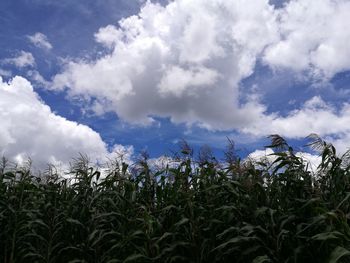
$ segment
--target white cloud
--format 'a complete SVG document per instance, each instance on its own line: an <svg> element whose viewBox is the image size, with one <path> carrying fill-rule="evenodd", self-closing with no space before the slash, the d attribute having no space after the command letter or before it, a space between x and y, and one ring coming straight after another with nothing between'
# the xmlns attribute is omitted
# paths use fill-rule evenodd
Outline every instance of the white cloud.
<svg viewBox="0 0 350 263"><path fill-rule="evenodd" d="M120 163L124 162L128 164L132 164L133 162L134 154L134 150L133 146L125 146L118 144L116 145L114 145L110 155L108 157L111 161L116 160Z"/></svg>
<svg viewBox="0 0 350 263"><path fill-rule="evenodd" d="M345 125L349 122L350 108L348 104L342 105L340 110L318 97L311 98L301 107L283 116L278 113L267 113L268 106L261 103L258 95L239 84L254 72L256 63L259 59L274 69L285 69L303 73L319 80L329 79L339 72L350 70L350 49L347 45L350 41L347 18L350 11L350 2L343 0L296 0L290 1L280 8L276 8L266 0L215 0L211 1L195 0L175 0L164 6L147 1L138 14L121 20L118 25L109 25L100 29L95 35L96 41L108 47L107 54L95 60L77 60L67 63L61 74L56 75L53 79L53 89L61 90L67 89L69 96L82 98L98 115L108 111L115 111L121 119L130 123L149 124L153 121L152 116L169 117L173 123L195 124L201 127L214 130L229 130L233 129L258 136L274 133L289 137L299 138L315 132L323 136L343 135L339 137L349 139L350 129ZM241 98L249 98L244 103Z"/></svg>
<svg viewBox="0 0 350 263"><path fill-rule="evenodd" d="M119 41L121 36L121 32L114 26L113 25L109 25L107 26L99 29L99 30L95 35L95 40L99 43L111 48L112 47Z"/></svg>
<svg viewBox="0 0 350 263"><path fill-rule="evenodd" d="M50 82L45 80L45 78L36 70L30 70L26 72L26 74L30 80L34 81L37 84L45 87L50 85Z"/></svg>
<svg viewBox="0 0 350 263"><path fill-rule="evenodd" d="M257 162L261 162L267 164L271 164L275 161L276 161L277 157L278 156L274 155L274 151L270 148L266 148L265 150L256 150L248 155L246 159L254 163L259 169L259 164L258 166ZM307 167L308 171L312 172L316 172L318 167L321 162L321 158L320 156L305 152L297 152L296 151L295 156L302 158L306 167Z"/></svg>
<svg viewBox="0 0 350 263"><path fill-rule="evenodd" d="M37 47L44 49L49 50L53 48L51 43L49 42L47 37L45 34L38 32L32 35L27 36L27 37L31 43Z"/></svg>
<svg viewBox="0 0 350 263"><path fill-rule="evenodd" d="M319 97L314 97L306 102L300 109L292 111L286 116L281 116L276 114L272 114L267 116L261 116L259 121L243 129L243 131L256 135L263 136L267 134L273 134L277 133L283 136L291 138L302 138L312 133L316 133L321 136L325 136L335 134L350 134L350 127L347 125L350 120L350 104L346 103L342 105L341 109L337 110L334 106L328 104Z"/></svg>
<svg viewBox="0 0 350 263"><path fill-rule="evenodd" d="M120 118L131 123L148 124L152 123L152 116L169 117L176 123L195 123L208 128L221 129L238 128L248 122L254 121L266 109L254 101L241 105L239 101L239 82L252 73L257 57L269 43L273 43L278 36L273 7L269 5L267 0L261 1L223 1L180 0L169 3L166 7L147 2L137 16L132 16L119 21L119 26L110 25L99 30L95 37L97 41L111 48L110 53L94 61L77 61L68 63L63 72L53 79L54 89L63 89L68 86L68 92L72 97L80 96L88 102L91 97L97 98L97 105L103 105L106 111L115 111ZM100 115L100 107L95 107Z"/></svg>
<svg viewBox="0 0 350 263"><path fill-rule="evenodd" d="M321 156L312 154L305 152L297 152L296 155L297 157L301 157L304 161L304 163L307 167L308 170L312 172L316 172L319 165L320 165L321 161Z"/></svg>
<svg viewBox="0 0 350 263"><path fill-rule="evenodd" d="M33 89L31 85L26 79L17 76L8 83L3 82L0 76L0 119L2 120L0 128L0 153L8 158L18 161L26 160L27 157L31 157L37 167L42 167L48 163L59 163L68 164L72 157L76 157L79 152L89 155L92 161L105 161L107 157L114 157L117 151L121 151L122 146L115 146L115 151L107 152L106 145L101 139L100 135L88 127L66 119L53 113L49 107L43 103Z"/></svg>
<svg viewBox="0 0 350 263"><path fill-rule="evenodd" d="M166 156L163 155L156 158L152 158L147 161L148 164L150 168L155 170L156 171L160 171L164 170L168 168L174 168L180 165L181 161L175 159L167 156Z"/></svg>
<svg viewBox="0 0 350 263"><path fill-rule="evenodd" d="M35 60L33 56L30 52L20 51L18 55L18 56L11 58L4 59L3 62L6 64L12 64L19 68L31 67L35 65Z"/></svg>
<svg viewBox="0 0 350 263"><path fill-rule="evenodd" d="M267 164L271 164L276 160L276 156L274 154L273 156L274 152L271 148L267 148L264 150L256 150L248 155L246 159L246 160L251 161L254 163L257 162L262 162Z"/></svg>
<svg viewBox="0 0 350 263"><path fill-rule="evenodd" d="M328 142L331 142L335 147L339 156L340 155L344 154L346 151L350 150L350 132L343 132L335 135L325 136L325 140Z"/></svg>
<svg viewBox="0 0 350 263"><path fill-rule="evenodd" d="M165 73L158 86L159 92L165 96L168 94L172 94L180 98L187 89L191 90L195 94L197 94L198 90L193 90L193 87L201 87L212 86L217 81L218 75L216 71L205 68L199 68L195 69L185 70L177 66L173 66L168 70Z"/></svg>
<svg viewBox="0 0 350 263"><path fill-rule="evenodd" d="M281 36L280 40L267 48L264 58L267 63L273 66L290 68L298 71L307 70L311 73L319 77L331 78L337 73L350 69L350 60L349 62L350 50L348 44L350 40L350 33L348 29L348 17L350 13L350 2L343 0L322 0L318 1L308 0L293 0L288 3L285 8L279 10L279 29Z"/></svg>
<svg viewBox="0 0 350 263"><path fill-rule="evenodd" d="M12 74L12 72L8 70L5 70L0 68L0 76L5 77L10 77Z"/></svg>

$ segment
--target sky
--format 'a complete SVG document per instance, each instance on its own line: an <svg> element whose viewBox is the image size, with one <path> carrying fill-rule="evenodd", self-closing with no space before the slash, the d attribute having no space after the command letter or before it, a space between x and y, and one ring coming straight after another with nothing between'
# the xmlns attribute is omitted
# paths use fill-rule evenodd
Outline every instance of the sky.
<svg viewBox="0 0 350 263"><path fill-rule="evenodd" d="M175 0L169 1L117 0L1 0L0 8L0 153L10 159L21 162L29 157L40 167L47 163L67 163L81 152L100 162L122 153L130 158L145 150L153 158L172 153L183 139L196 149L207 144L219 155L225 150L228 138L234 141L238 154L244 157L250 153L259 154L268 143L267 135L280 133L300 152L305 152L305 137L312 133L316 133L336 146L340 153L345 152L350 144L350 106L349 102L350 64L350 32L348 28L349 0Z"/></svg>

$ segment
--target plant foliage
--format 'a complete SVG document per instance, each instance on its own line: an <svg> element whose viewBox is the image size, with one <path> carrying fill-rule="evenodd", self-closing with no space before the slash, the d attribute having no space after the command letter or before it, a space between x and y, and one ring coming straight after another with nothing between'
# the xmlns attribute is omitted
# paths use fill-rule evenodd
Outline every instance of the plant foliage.
<svg viewBox="0 0 350 263"><path fill-rule="evenodd" d="M76 159L71 168L69 180L59 176L54 167L50 166L43 177L34 176L29 168L10 167L4 158L0 165L0 262L8 263L19 262L109 262L166 262L251 262L255 263L272 262L350 262L350 235L349 218L350 214L349 153L338 158L334 147L312 134L310 146L319 150L322 161L317 171L312 174L303 159L296 156L293 150L281 136L273 135L270 147L277 148L273 164L262 163L255 165L251 162L242 162L233 152L233 142L229 146L225 164L218 162L207 147L199 153L199 160L194 160L192 149L185 143L176 165L169 165L163 169L154 170L150 166L146 155L133 168L124 163L115 163L104 177L99 170L91 167L85 156Z"/></svg>

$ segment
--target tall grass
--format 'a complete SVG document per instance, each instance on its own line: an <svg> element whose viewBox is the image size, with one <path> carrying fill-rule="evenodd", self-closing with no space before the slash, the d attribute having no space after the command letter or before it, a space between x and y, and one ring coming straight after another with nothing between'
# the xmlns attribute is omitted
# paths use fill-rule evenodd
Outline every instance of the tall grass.
<svg viewBox="0 0 350 263"><path fill-rule="evenodd" d="M103 180L100 171L90 166L86 158L77 159L71 169L70 174L73 179L65 179L59 176L53 167L47 170L44 176L34 176L28 168L10 168L4 159L0 168L0 262L8 263L19 262L192 262L350 262L350 235L349 220L350 212L349 153L338 158L334 147L313 135L310 145L321 151L322 161L316 173L312 174L305 163L281 137L274 135L270 147L277 149L275 162L271 165L264 163L255 166L250 162L243 162L234 154L232 144L226 155L227 159L224 164L217 161L208 149L202 150L197 159L193 158L193 151L185 144L178 163L155 171L150 166L146 155L133 168L124 163L115 164Z"/></svg>

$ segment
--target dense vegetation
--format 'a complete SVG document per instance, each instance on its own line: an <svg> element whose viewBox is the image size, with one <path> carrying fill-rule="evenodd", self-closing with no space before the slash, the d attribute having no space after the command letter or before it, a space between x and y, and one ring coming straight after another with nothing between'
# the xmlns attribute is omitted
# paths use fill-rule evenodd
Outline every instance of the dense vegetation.
<svg viewBox="0 0 350 263"><path fill-rule="evenodd" d="M272 164L243 162L234 154L232 147L226 153L226 162L218 162L207 149L201 151L198 158L194 158L192 151L185 143L177 162L162 169L151 169L146 156L133 166L122 163L114 163L103 180L99 170L90 166L85 157L75 161L70 170L71 179L65 179L59 176L52 167L42 176L34 176L29 169L8 166L5 160L0 168L0 262L8 263L17 262L209 262L350 262L350 237L349 218L350 214L349 153L338 158L334 147L314 135L310 144L321 152L322 162L315 173L310 172L307 165L280 136L274 135L271 146L276 149L276 159Z"/></svg>

